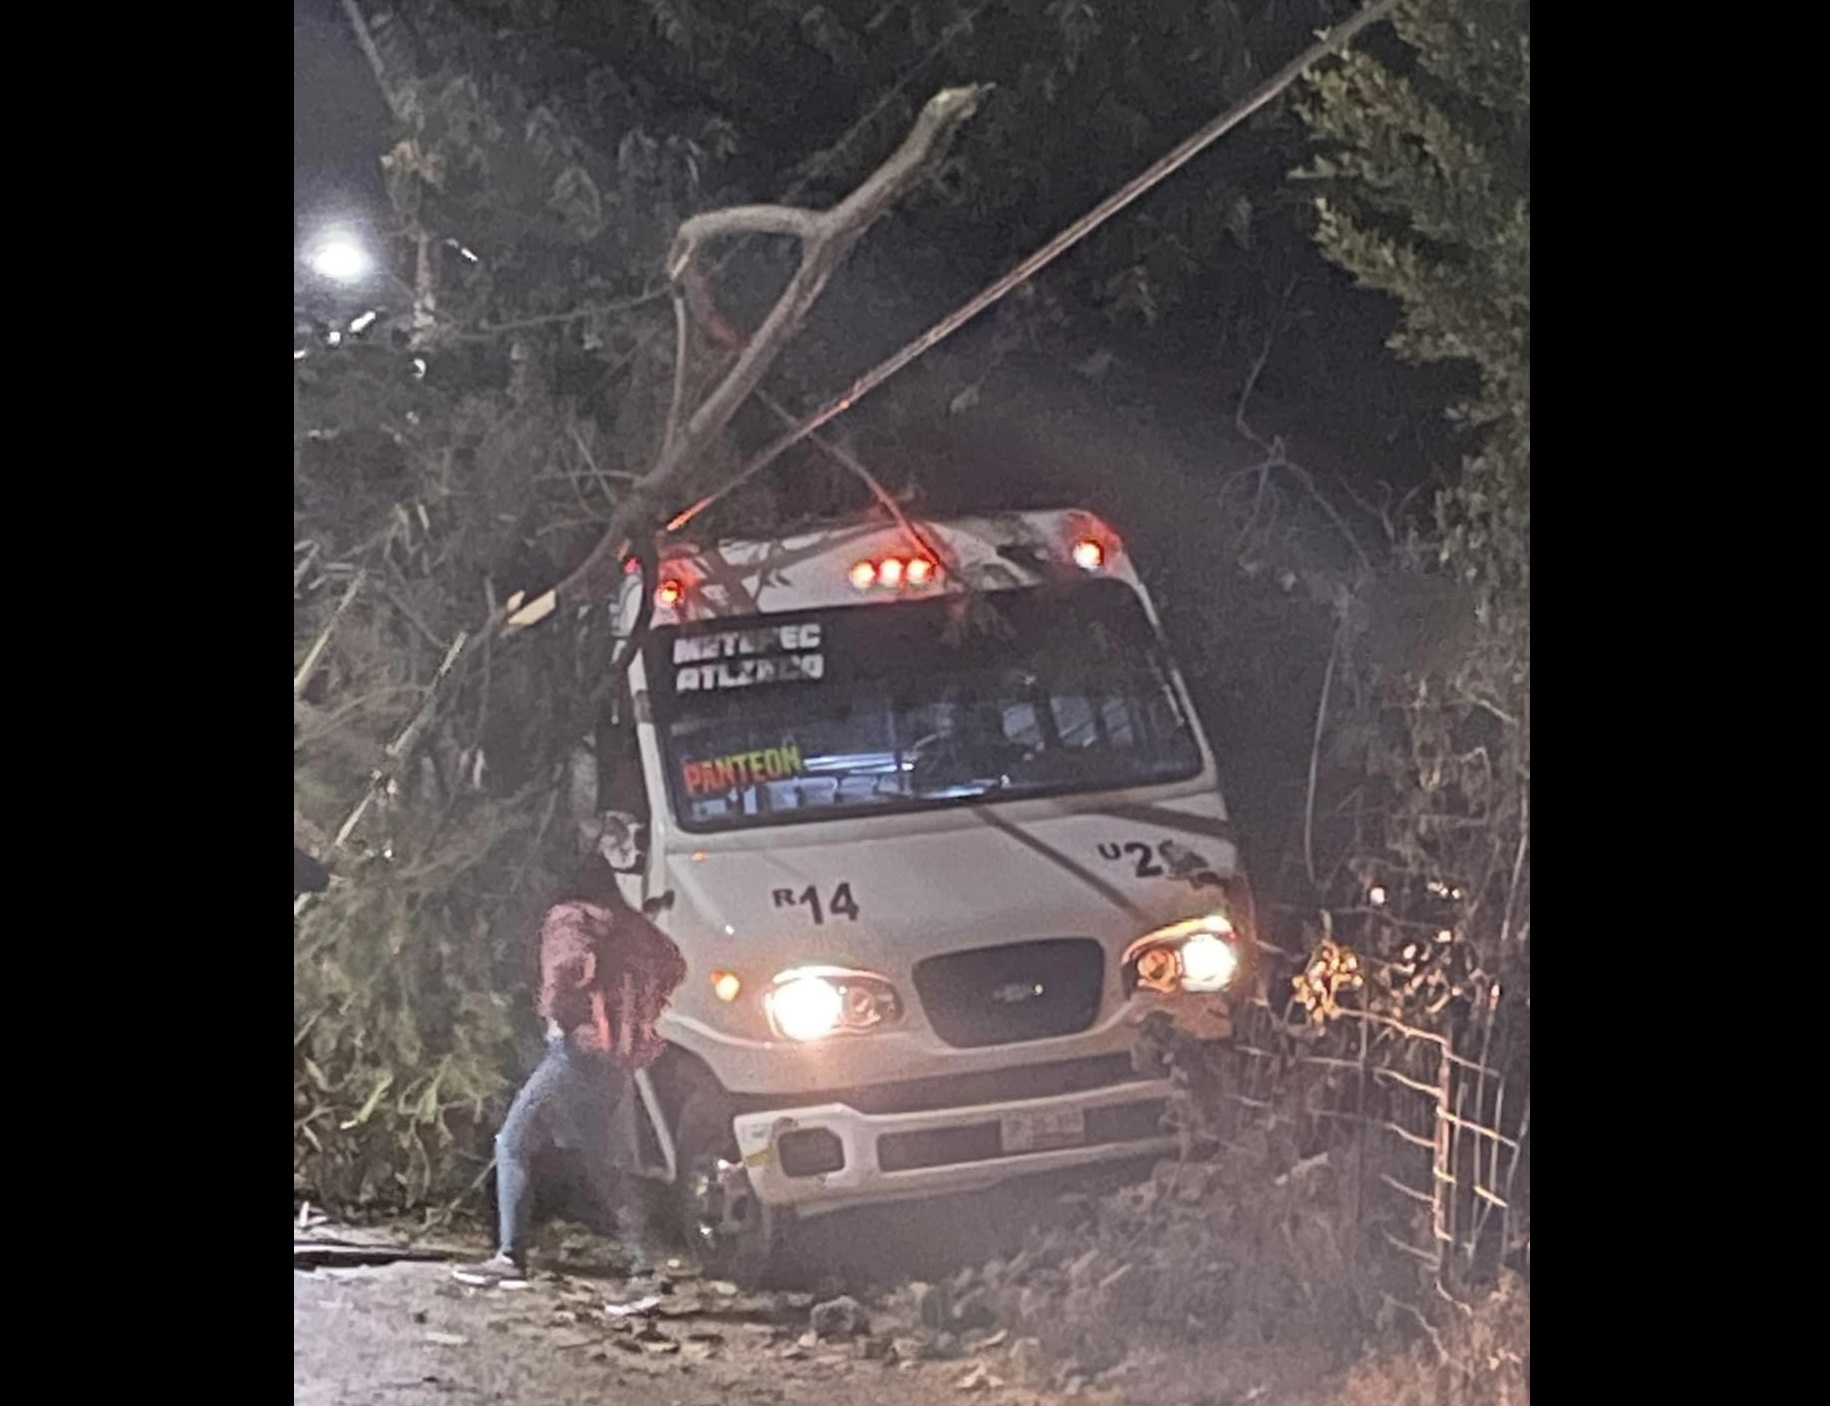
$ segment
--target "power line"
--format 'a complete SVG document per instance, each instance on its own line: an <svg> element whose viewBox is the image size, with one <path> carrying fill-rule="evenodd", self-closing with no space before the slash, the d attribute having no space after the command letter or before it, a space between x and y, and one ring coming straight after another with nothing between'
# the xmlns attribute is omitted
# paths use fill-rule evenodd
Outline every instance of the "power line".
<svg viewBox="0 0 1830 1406"><path fill-rule="evenodd" d="M849 409L870 392L1015 289L1270 102L1319 61L1345 48L1362 30L1386 16L1398 0L1374 0L1358 13L1336 26L1231 109L1209 122L970 300L862 376L846 390L755 454L731 480L681 513L666 525L669 532L677 531L710 506L766 468L790 448Z"/></svg>

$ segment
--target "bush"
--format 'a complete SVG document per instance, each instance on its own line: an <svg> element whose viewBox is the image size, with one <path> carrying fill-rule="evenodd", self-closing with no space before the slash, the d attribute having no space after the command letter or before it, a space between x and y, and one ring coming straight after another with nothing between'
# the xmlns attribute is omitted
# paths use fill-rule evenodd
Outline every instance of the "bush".
<svg viewBox="0 0 1830 1406"><path fill-rule="evenodd" d="M393 859L377 859L306 911L295 933L295 1192L346 1214L395 1213L462 1197L487 1165L486 1150L510 1077L539 1035L532 1024L530 931L536 918L535 899L552 880L537 863L525 802L473 803L464 817L432 835L406 822L393 839Z"/></svg>

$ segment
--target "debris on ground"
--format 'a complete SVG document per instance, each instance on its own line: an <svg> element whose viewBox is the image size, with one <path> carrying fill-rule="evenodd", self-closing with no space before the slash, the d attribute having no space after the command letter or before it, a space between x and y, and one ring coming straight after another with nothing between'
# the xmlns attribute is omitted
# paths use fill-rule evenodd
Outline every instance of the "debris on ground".
<svg viewBox="0 0 1830 1406"><path fill-rule="evenodd" d="M851 1296L841 1296L826 1302L814 1305L811 1311L811 1328L816 1339L833 1340L847 1340L869 1333L869 1316L863 1305Z"/></svg>
<svg viewBox="0 0 1830 1406"><path fill-rule="evenodd" d="M990 1302L987 1289L975 1288L956 1298L951 1306L951 1320L949 1326L962 1332L984 1331L993 1328L997 1322L997 1315Z"/></svg>
<svg viewBox="0 0 1830 1406"><path fill-rule="evenodd" d="M322 1268L354 1268L377 1267L406 1261L423 1262L445 1262L455 1257L448 1252L379 1245L362 1245L324 1239L294 1240L294 1268L308 1270Z"/></svg>
<svg viewBox="0 0 1830 1406"><path fill-rule="evenodd" d="M910 1286L915 1312L919 1322L925 1327L933 1331L942 1331L948 1326L950 1314L950 1296L948 1286L944 1284L915 1283Z"/></svg>
<svg viewBox="0 0 1830 1406"><path fill-rule="evenodd" d="M605 1303L603 1311L606 1316L613 1319L621 1319L647 1316L661 1305L662 1301L659 1295L647 1295L635 1300L621 1303Z"/></svg>
<svg viewBox="0 0 1830 1406"><path fill-rule="evenodd" d="M1377 1300L1346 1298L1334 1163L1253 1146L1249 1134L1216 1163L1163 1163L1149 1181L1074 1206L1071 1222L1015 1228L999 1256L953 1273L924 1260L927 1282L884 1285L894 1267L823 1286L820 1294L756 1291L671 1260L657 1279L630 1275L600 1241L570 1238L554 1273L542 1262L529 1293L510 1299L454 1284L448 1270L409 1262L474 1256L476 1243L453 1250L416 1243L417 1231L295 1229L295 1248L318 1253L326 1266L402 1264L393 1273L354 1266L295 1276L295 1292L327 1346L310 1348L325 1389L301 1406L348 1406L328 1385L348 1364L343 1343L370 1318L341 1311L362 1303L395 1303L393 1340L375 1334L368 1350L378 1362L409 1349L412 1373L431 1363L525 1361L530 1372L595 1373L616 1401L640 1378L677 1387L651 1399L778 1406L823 1395L896 1406L979 1400L986 1406L1272 1406L1338 1406L1347 1401L1402 1400L1425 1367L1405 1356L1352 1361ZM1500 1362L1470 1383L1528 1387L1529 1294L1476 1316L1463 1357ZM542 1402L585 1399L584 1379ZM430 1389L398 1406L441 1406Z"/></svg>

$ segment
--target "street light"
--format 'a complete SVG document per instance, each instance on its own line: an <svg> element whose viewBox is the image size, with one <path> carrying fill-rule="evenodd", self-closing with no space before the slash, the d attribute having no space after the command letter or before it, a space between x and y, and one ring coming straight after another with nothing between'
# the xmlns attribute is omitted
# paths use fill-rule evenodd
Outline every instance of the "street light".
<svg viewBox="0 0 1830 1406"><path fill-rule="evenodd" d="M307 252L307 263L314 273L331 282L347 285L362 282L373 269L373 260L368 250L352 235L343 231L330 231L320 236Z"/></svg>

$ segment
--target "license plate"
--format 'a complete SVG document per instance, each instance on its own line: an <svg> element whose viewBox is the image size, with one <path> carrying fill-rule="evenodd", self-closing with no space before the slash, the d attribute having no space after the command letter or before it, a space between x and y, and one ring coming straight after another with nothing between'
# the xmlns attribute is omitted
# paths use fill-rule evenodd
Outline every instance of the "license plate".
<svg viewBox="0 0 1830 1406"><path fill-rule="evenodd" d="M1014 1154L1081 1145L1086 1137L1085 1110L1074 1107L1003 1115L1001 1119L1001 1147L1006 1154Z"/></svg>

